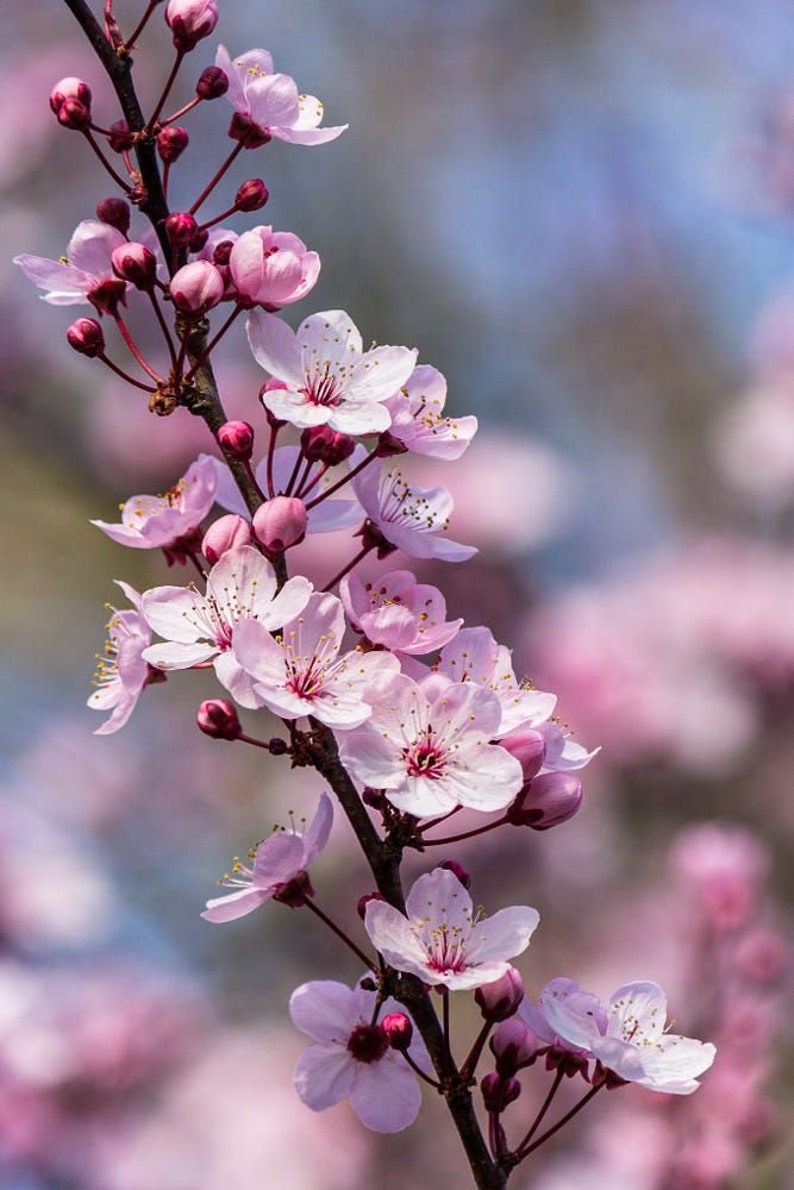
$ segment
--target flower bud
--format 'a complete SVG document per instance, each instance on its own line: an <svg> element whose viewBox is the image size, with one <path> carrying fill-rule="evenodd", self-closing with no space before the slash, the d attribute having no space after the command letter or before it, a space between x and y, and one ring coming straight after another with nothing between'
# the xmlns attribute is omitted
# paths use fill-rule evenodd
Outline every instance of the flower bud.
<svg viewBox="0 0 794 1190"><path fill-rule="evenodd" d="M212 259L214 264L221 268L228 265L234 242L230 240L224 240L214 245Z"/></svg>
<svg viewBox="0 0 794 1190"><path fill-rule="evenodd" d="M454 860L445 860L438 866L453 873L466 890L470 889L471 885L471 877L469 873L461 864Z"/></svg>
<svg viewBox="0 0 794 1190"><path fill-rule="evenodd" d="M50 94L49 101L50 107L54 114L58 115L67 100L74 100L81 104L84 109L90 113L92 98L92 94L89 86L84 80L70 76L62 79L54 86Z"/></svg>
<svg viewBox="0 0 794 1190"><path fill-rule="evenodd" d="M232 702L226 699L213 699L202 702L197 713L197 723L200 730L212 738L231 740L237 739L241 734L242 730L236 710Z"/></svg>
<svg viewBox="0 0 794 1190"><path fill-rule="evenodd" d="M287 754L290 750L288 743L279 737L272 737L268 742L268 749L273 756L279 756Z"/></svg>
<svg viewBox="0 0 794 1190"><path fill-rule="evenodd" d="M97 218L102 222L117 229L122 235L126 236L129 230L131 216L130 207L127 201L118 197L109 197L99 202L96 209Z"/></svg>
<svg viewBox="0 0 794 1190"><path fill-rule="evenodd" d="M383 431L380 435L377 443L376 454L376 458L389 458L407 451L407 446L388 431Z"/></svg>
<svg viewBox="0 0 794 1190"><path fill-rule="evenodd" d="M172 33L173 44L180 53L190 52L198 42L212 33L218 21L218 10L215 0L169 0L165 13L165 19Z"/></svg>
<svg viewBox="0 0 794 1190"><path fill-rule="evenodd" d="M518 1080L512 1077L503 1078L497 1073L489 1073L481 1081L481 1087L485 1108L490 1113L500 1113L505 1110L507 1106L518 1098L521 1093L521 1085Z"/></svg>
<svg viewBox="0 0 794 1190"><path fill-rule="evenodd" d="M77 99L67 97L57 111L57 119L62 126L71 130L85 131L91 126L91 110Z"/></svg>
<svg viewBox="0 0 794 1190"><path fill-rule="evenodd" d="M198 228L196 232L189 242L188 247L189 252L199 254L207 242L209 237L209 233L206 229Z"/></svg>
<svg viewBox="0 0 794 1190"><path fill-rule="evenodd" d="M302 540L305 535L307 523L306 507L302 500L278 495L272 498L258 508L253 517L254 534L269 554L280 554Z"/></svg>
<svg viewBox="0 0 794 1190"><path fill-rule="evenodd" d="M219 518L209 527L202 540L201 551L209 564L213 565L229 550L241 548L250 544L251 538L251 531L248 522L238 515L234 514L229 514Z"/></svg>
<svg viewBox="0 0 794 1190"><path fill-rule="evenodd" d="M262 208L268 202L269 192L262 179L249 179L241 184L237 191L235 198L235 205L240 212L252 212Z"/></svg>
<svg viewBox="0 0 794 1190"><path fill-rule="evenodd" d="M384 901L384 897L379 892L375 892L361 896L357 903L357 912L362 922L365 918L366 908L368 904L374 901Z"/></svg>
<svg viewBox="0 0 794 1190"><path fill-rule="evenodd" d="M67 340L72 348L79 353L91 358L98 356L104 351L105 344L103 332L99 323L91 318L79 318L69 327L66 333Z"/></svg>
<svg viewBox="0 0 794 1190"><path fill-rule="evenodd" d="M170 164L177 160L189 143L189 136L185 129L176 125L169 125L161 130L158 134L156 140L158 152L161 159L165 164Z"/></svg>
<svg viewBox="0 0 794 1190"><path fill-rule="evenodd" d="M220 302L223 298L225 287L223 277L217 268L208 261L194 261L180 268L170 281L170 292L175 305L182 313L200 315Z"/></svg>
<svg viewBox="0 0 794 1190"><path fill-rule="evenodd" d="M485 1020L494 1023L503 1021L514 1015L524 996L524 986L519 972L511 966L501 978L491 983L479 986L475 991L475 999Z"/></svg>
<svg viewBox="0 0 794 1190"><path fill-rule="evenodd" d="M301 450L306 459L313 462L320 461L330 466L336 465L346 460L352 453L355 448L355 440L352 436L332 430L326 425L306 428L301 435Z"/></svg>
<svg viewBox="0 0 794 1190"><path fill-rule="evenodd" d="M218 66L209 66L202 71L196 85L196 94L203 100L209 101L222 96L228 91L229 85L228 75Z"/></svg>
<svg viewBox="0 0 794 1190"><path fill-rule="evenodd" d="M500 739L499 744L519 760L525 781L531 780L539 771L542 765L545 751L545 740L542 733L527 727L517 729Z"/></svg>
<svg viewBox="0 0 794 1190"><path fill-rule="evenodd" d="M533 778L525 784L518 796L506 812L507 821L518 826L528 826L536 830L545 830L562 823L578 812L583 799L582 784L572 772L549 772Z"/></svg>
<svg viewBox="0 0 794 1190"><path fill-rule="evenodd" d="M111 262L114 273L122 279L134 285L137 289L145 291L152 288L156 278L157 262L154 253L146 246L137 242L130 242L114 250L111 257Z"/></svg>
<svg viewBox="0 0 794 1190"><path fill-rule="evenodd" d="M490 1048L496 1059L496 1069L503 1076L510 1076L522 1068L532 1064L542 1049L534 1032L518 1018L514 1016L499 1024L489 1042Z"/></svg>
<svg viewBox="0 0 794 1190"><path fill-rule="evenodd" d="M168 216L165 222L165 232L170 243L175 246L182 247L187 247L198 231L198 223L192 215L186 212L174 212Z"/></svg>
<svg viewBox="0 0 794 1190"><path fill-rule="evenodd" d="M400 1052L407 1052L413 1037L413 1025L409 1017L404 1012L395 1012L385 1015L380 1023L391 1048Z"/></svg>
<svg viewBox="0 0 794 1190"><path fill-rule="evenodd" d="M217 440L226 453L238 460L246 462L250 460L253 451L254 431L250 424L241 420L225 422L217 431Z"/></svg>
<svg viewBox="0 0 794 1190"><path fill-rule="evenodd" d="M113 123L110 128L108 138L108 144L112 150L119 153L127 151L133 147L135 142L134 136L126 120L122 119Z"/></svg>
<svg viewBox="0 0 794 1190"><path fill-rule="evenodd" d="M270 134L266 132L250 118L236 111L231 120L228 132L229 137L238 141L247 149L254 149L268 144L272 138Z"/></svg>

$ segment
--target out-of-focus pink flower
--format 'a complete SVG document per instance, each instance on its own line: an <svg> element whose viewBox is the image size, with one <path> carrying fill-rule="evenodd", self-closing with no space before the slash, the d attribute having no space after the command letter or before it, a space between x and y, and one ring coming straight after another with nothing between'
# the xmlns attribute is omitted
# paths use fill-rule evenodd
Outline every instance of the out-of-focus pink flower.
<svg viewBox="0 0 794 1190"><path fill-rule="evenodd" d="M418 365L398 393L385 402L392 418L390 433L410 451L433 458L451 460L459 458L463 454L477 430L477 419L473 416L453 418L442 415L447 393L446 380L438 370L426 365Z"/></svg>
<svg viewBox="0 0 794 1190"><path fill-rule="evenodd" d="M739 827L711 823L690 827L682 832L674 852L673 861L678 874L698 897L702 907L713 926L722 929L732 929L745 923L753 912L759 887L768 870L769 858L763 845L755 836Z"/></svg>
<svg viewBox="0 0 794 1190"><path fill-rule="evenodd" d="M317 282L320 270L320 257L315 251L307 251L305 244L296 235L286 232L274 232L270 226L259 226L245 232L237 238L230 252L228 267L237 294L246 304L279 307L298 301L309 293Z"/></svg>
<svg viewBox="0 0 794 1190"><path fill-rule="evenodd" d="M142 603L140 594L122 580L116 582L133 605L133 609L118 611L113 608L113 615L107 626L108 638L102 655L98 656L97 670L93 683L97 688L87 700L87 705L94 710L112 710L111 715L93 734L112 734L126 724L145 686L154 678L161 678L143 658L143 651L150 644L152 632L142 613Z"/></svg>
<svg viewBox="0 0 794 1190"><path fill-rule="evenodd" d="M449 642L459 630L464 620L446 621L446 603L442 594L437 588L419 583L410 571L389 572L375 581L364 582L354 573L344 577L340 585L340 593L345 610L354 628L362 633L373 643L394 651L420 656L433 652Z"/></svg>
<svg viewBox="0 0 794 1190"><path fill-rule="evenodd" d="M55 305L92 304L100 311L112 309L125 299L127 284L115 274L112 263L113 251L126 246L126 239L115 227L93 220L85 220L78 225L69 243L65 259L57 261L26 254L15 257L13 262L21 267L26 277L38 287L47 291L42 296L43 300Z"/></svg>
<svg viewBox="0 0 794 1190"><path fill-rule="evenodd" d="M130 497L122 507L122 519L120 523L108 523L97 520L90 522L119 544L138 549L169 548L195 531L210 510L215 500L216 470L209 457L203 456L194 462L180 480L162 496L143 494Z"/></svg>

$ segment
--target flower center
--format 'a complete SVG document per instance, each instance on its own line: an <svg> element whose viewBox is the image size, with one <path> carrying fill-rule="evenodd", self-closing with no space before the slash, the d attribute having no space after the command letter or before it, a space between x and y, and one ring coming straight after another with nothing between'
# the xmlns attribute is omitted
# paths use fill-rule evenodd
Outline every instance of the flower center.
<svg viewBox="0 0 794 1190"><path fill-rule="evenodd" d="M352 1030L347 1043L347 1050L356 1061L367 1064L381 1060L389 1047L388 1041L381 1025L359 1025Z"/></svg>
<svg viewBox="0 0 794 1190"><path fill-rule="evenodd" d="M431 779L439 779L444 775L446 768L446 753L434 737L432 727L428 726L423 733L424 738L420 738L412 747L403 749L407 772L410 777L425 777Z"/></svg>
<svg viewBox="0 0 794 1190"><path fill-rule="evenodd" d="M306 375L306 384L301 391L313 405L328 407L336 407L341 403L343 389L337 374L331 371L331 364L326 361L323 369Z"/></svg>

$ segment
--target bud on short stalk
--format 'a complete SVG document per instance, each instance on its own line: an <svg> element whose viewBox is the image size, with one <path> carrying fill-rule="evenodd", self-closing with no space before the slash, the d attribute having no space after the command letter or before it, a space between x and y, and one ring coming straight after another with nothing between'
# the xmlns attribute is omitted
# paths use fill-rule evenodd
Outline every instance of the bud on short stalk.
<svg viewBox="0 0 794 1190"><path fill-rule="evenodd" d="M132 284L138 289L144 291L151 289L156 281L157 262L154 253L146 246L137 242L130 242L114 250L111 257L113 271L120 278Z"/></svg>
<svg viewBox="0 0 794 1190"><path fill-rule="evenodd" d="M269 554L273 555L282 553L304 539L307 523L307 514L305 505L300 499L282 496L276 496L259 507L253 516L253 527L255 536Z"/></svg>
<svg viewBox="0 0 794 1190"><path fill-rule="evenodd" d="M129 204L124 199L117 197L109 197L99 202L96 209L97 218L101 222L113 227L126 237L130 227L131 213Z"/></svg>
<svg viewBox="0 0 794 1190"><path fill-rule="evenodd" d="M239 211L247 213L260 209L268 202L269 192L262 179L249 179L241 184L237 191L235 198L235 206Z"/></svg>
<svg viewBox="0 0 794 1190"><path fill-rule="evenodd" d="M507 821L518 826L527 826L536 830L545 830L563 823L577 813L583 801L582 784L572 772L549 772L535 777L526 783L506 813Z"/></svg>
<svg viewBox="0 0 794 1190"><path fill-rule="evenodd" d="M94 358L104 352L105 342L101 326L95 319L87 318L80 318L69 327L66 333L67 340L74 350L90 358Z"/></svg>
<svg viewBox="0 0 794 1190"><path fill-rule="evenodd" d="M404 1012L394 1012L383 1017L380 1023L391 1048L399 1052L406 1052L410 1046L413 1036L413 1025L410 1019Z"/></svg>
<svg viewBox="0 0 794 1190"><path fill-rule="evenodd" d="M326 425L306 428L301 435L301 450L306 459L313 462L320 461L329 466L334 466L346 460L352 453L355 448L355 440L352 436L332 430Z"/></svg>
<svg viewBox="0 0 794 1190"><path fill-rule="evenodd" d="M228 699L215 699L202 702L197 713L197 723L200 730L212 738L230 740L236 740L241 735L242 730L235 707Z"/></svg>
<svg viewBox="0 0 794 1190"><path fill-rule="evenodd" d="M65 102L69 100L77 101L86 110L90 113L92 98L92 93L87 83L84 80L70 76L62 79L54 86L50 94L49 101L50 107L54 114L58 115Z"/></svg>
<svg viewBox="0 0 794 1190"><path fill-rule="evenodd" d="M198 42L212 33L218 21L218 10L215 0L169 0L165 13L165 20L172 33L173 44L180 53L185 53L194 49Z"/></svg>
<svg viewBox="0 0 794 1190"><path fill-rule="evenodd" d="M217 268L208 261L194 261L180 268L171 280L169 288L174 303L181 312L198 317L218 304L223 298L225 287L223 277Z"/></svg>
<svg viewBox="0 0 794 1190"><path fill-rule="evenodd" d="M481 1089L486 1110L491 1113L500 1113L521 1095L521 1084L514 1077L502 1078L498 1073L489 1073L481 1080Z"/></svg>
<svg viewBox="0 0 794 1190"><path fill-rule="evenodd" d="M171 164L176 161L189 144L189 136L185 129L176 125L170 125L159 132L156 141L158 153L162 161L166 164Z"/></svg>
<svg viewBox="0 0 794 1190"><path fill-rule="evenodd" d="M498 1025L489 1043L490 1048L496 1060L497 1071L504 1077L515 1074L518 1070L530 1065L534 1062L542 1048L534 1032L519 1019L513 1016Z"/></svg>
<svg viewBox="0 0 794 1190"><path fill-rule="evenodd" d="M217 431L217 440L226 453L240 461L247 462L252 456L254 440L254 431L250 424L241 420L225 422Z"/></svg>
<svg viewBox="0 0 794 1190"><path fill-rule="evenodd" d="M195 237L199 229L196 219L187 212L174 212L168 216L165 222L165 232L170 244L179 247L187 247Z"/></svg>
<svg viewBox="0 0 794 1190"><path fill-rule="evenodd" d="M202 71L196 85L196 95L203 100L208 101L221 97L228 91L229 85L228 75L219 67L209 66Z"/></svg>
<svg viewBox="0 0 794 1190"><path fill-rule="evenodd" d="M89 129L91 124L91 111L77 99L67 98L57 112L57 119L62 126L70 130L85 131Z"/></svg>
<svg viewBox="0 0 794 1190"><path fill-rule="evenodd" d="M110 128L108 138L108 144L113 151L120 153L128 151L134 146L135 142L134 136L128 124L125 120L120 120L113 123Z"/></svg>
<svg viewBox="0 0 794 1190"><path fill-rule="evenodd" d="M251 541L251 531L249 523L237 514L229 514L219 518L209 527L202 540L201 550L208 563L215 565L220 558L230 550L244 547L249 545Z"/></svg>
<svg viewBox="0 0 794 1190"><path fill-rule="evenodd" d="M482 1013L484 1020L495 1023L502 1022L513 1016L517 1010L524 996L524 985L520 974L514 967L509 967L507 972L499 979L491 983L479 986L475 991L475 1000Z"/></svg>
<svg viewBox="0 0 794 1190"><path fill-rule="evenodd" d="M374 892L360 897L357 903L357 912L362 921L365 920L366 909L369 904L374 901L384 901L384 897L379 892Z"/></svg>

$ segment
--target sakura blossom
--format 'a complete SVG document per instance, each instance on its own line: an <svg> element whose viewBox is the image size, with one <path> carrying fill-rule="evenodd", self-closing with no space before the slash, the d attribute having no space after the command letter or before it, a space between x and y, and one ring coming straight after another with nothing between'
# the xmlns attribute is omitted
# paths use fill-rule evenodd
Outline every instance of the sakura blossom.
<svg viewBox="0 0 794 1190"><path fill-rule="evenodd" d="M84 220L78 225L69 243L65 257L57 261L27 254L18 255L13 261L36 286L46 291L41 299L55 305L93 304L100 311L113 308L124 300L128 285L115 274L112 265L112 255L115 250L127 246L126 237L113 226L93 220Z"/></svg>
<svg viewBox="0 0 794 1190"><path fill-rule="evenodd" d="M396 969L418 976L424 983L454 990L473 989L500 979L513 969L508 961L526 949L539 921L539 914L533 907L517 906L502 909L489 919L475 913L470 895L454 873L444 868L437 868L416 880L407 898L405 915L384 901L370 901L365 910L365 926L371 942L387 962Z"/></svg>
<svg viewBox="0 0 794 1190"><path fill-rule="evenodd" d="M269 226L259 226L245 232L236 239L230 252L228 266L230 275L238 296L249 304L277 307L292 303L306 296L316 284L320 270L320 258L316 252L308 251L303 241L291 233L276 232Z"/></svg>
<svg viewBox="0 0 794 1190"><path fill-rule="evenodd" d="M150 627L166 641L145 649L145 660L161 669L170 670L213 664L218 679L241 706L252 707L262 705L253 694L252 682L238 661L233 650L234 640L241 621L252 621L261 625L265 634L282 627L306 606L312 591L311 583L301 575L289 579L279 591L273 567L255 548L245 547L224 554L208 574L205 595L194 588L163 586L144 592L143 612Z"/></svg>
<svg viewBox="0 0 794 1190"><path fill-rule="evenodd" d="M436 558L443 561L461 562L470 558L477 552L476 548L463 545L440 535L446 531L453 508L451 494L443 487L421 488L409 483L404 477L397 459L386 464L370 465L352 478L351 483L372 527L377 530L388 545L416 558ZM351 457L351 466L355 467L363 460L365 452L359 445Z"/></svg>
<svg viewBox="0 0 794 1190"><path fill-rule="evenodd" d="M315 1042L299 1058L294 1077L295 1088L302 1102L313 1111L323 1111L346 1098L366 1128L378 1132L389 1133L401 1131L414 1122L419 1111L421 1096L416 1076L401 1053L390 1047L384 1027L373 1019L377 994L358 985L352 988L335 981L314 981L300 986L291 995L289 1010L293 1024ZM415 1030L407 1054L423 1069L429 1069L428 1057ZM387 998L379 1006L380 1017L404 1011L394 999Z"/></svg>
<svg viewBox="0 0 794 1190"><path fill-rule="evenodd" d="M463 623L462 619L446 621L446 601L438 588L418 582L411 571L397 570L365 583L355 572L345 577L340 584L340 593L345 610L354 628L364 634L370 642L405 654L422 656L441 648L457 634Z"/></svg>
<svg viewBox="0 0 794 1190"><path fill-rule="evenodd" d="M235 860L232 874L223 879L223 884L235 890L223 896L209 900L201 916L208 921L218 923L234 920L249 913L275 896L292 881L305 874L309 866L326 846L333 822L333 808L329 796L323 792L320 797L318 808L312 821L304 834L294 829L276 831L257 846L252 867Z"/></svg>
<svg viewBox="0 0 794 1190"><path fill-rule="evenodd" d="M384 790L389 800L401 810L422 818L448 813L460 805L487 813L506 808L524 784L521 763L498 744L490 743L500 722L501 708L494 694L471 683L453 683L441 675L432 675L418 683L403 674L380 679L367 694L372 703L372 716L363 726L340 736L340 756L354 777L366 786Z"/></svg>
<svg viewBox="0 0 794 1190"><path fill-rule="evenodd" d="M447 384L443 375L433 367L419 364L397 394L389 398L387 405L392 418L390 433L411 452L437 459L454 460L463 454L477 430L477 418L473 416L451 418L443 415L442 411L446 402Z"/></svg>
<svg viewBox="0 0 794 1190"><path fill-rule="evenodd" d="M399 661L389 654L376 652L365 653L358 649L339 655L345 628L344 612L340 599L330 594L315 593L310 596L298 616L286 623L275 638L271 636L267 626L254 620L238 626L234 644L234 654L237 664L245 671L255 698L277 714L291 720L304 716L312 716L328 726L345 729L359 727L372 714L367 691L375 676L394 675L399 672Z"/></svg>
<svg viewBox="0 0 794 1190"><path fill-rule="evenodd" d="M406 382L415 366L417 351L405 347L383 346L364 351L360 332L344 310L329 310L308 316L295 333L285 322L271 314L255 311L248 318L247 329L250 347L258 364L286 386L263 392L262 401L274 416L301 428L326 424L333 430L353 435L378 433L390 428L391 416L384 402Z"/></svg>
<svg viewBox="0 0 794 1190"><path fill-rule="evenodd" d="M698 1078L712 1065L716 1052L715 1046L665 1031L667 1008L666 998L661 988L653 982L634 982L619 987L604 1007L592 993L583 992L573 980L560 978L547 985L540 997L540 1009L550 1027L560 1039L596 1059L606 1069L625 1081L634 1082L651 1091L688 1096L699 1087Z"/></svg>
<svg viewBox="0 0 794 1190"><path fill-rule="evenodd" d="M262 144L272 137L295 144L316 145L335 140L349 125L319 128L323 115L323 105L315 96L298 93L296 83L290 76L274 73L273 57L265 49L252 49L233 60L225 47L220 45L214 63L227 75L229 86L225 96L235 109L242 140L248 128L261 139L254 143Z"/></svg>
<svg viewBox="0 0 794 1190"><path fill-rule="evenodd" d="M122 581L116 582L133 605L133 609L115 610L107 626L108 637L103 654L99 656L96 674L93 683L97 688L87 701L89 708L100 711L111 710L111 714L93 734L113 734L125 725L132 713L139 697L146 685L164 677L156 673L142 655L151 640L151 630L142 612L142 598L134 588Z"/></svg>
<svg viewBox="0 0 794 1190"><path fill-rule="evenodd" d="M215 500L217 481L215 466L209 456L200 456L170 490L162 495L141 494L130 497L121 508L122 518L120 523L109 523L99 520L90 521L114 541L135 549L169 548L194 533L211 509Z"/></svg>

